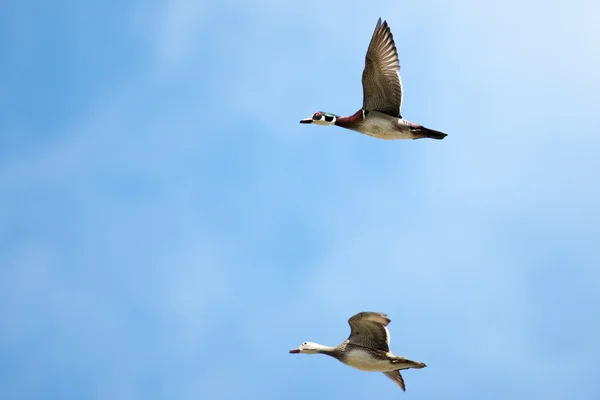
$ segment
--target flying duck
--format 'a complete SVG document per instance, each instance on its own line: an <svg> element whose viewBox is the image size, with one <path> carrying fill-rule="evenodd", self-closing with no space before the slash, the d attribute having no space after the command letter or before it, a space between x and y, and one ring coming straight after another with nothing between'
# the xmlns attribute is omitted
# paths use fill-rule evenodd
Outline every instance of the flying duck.
<svg viewBox="0 0 600 400"><path fill-rule="evenodd" d="M288 351L292 354L302 353L307 354L325 354L333 357L349 366L363 371L382 372L393 381L404 391L406 390L404 380L399 370L413 368L420 369L426 367L425 363L410 360L404 357L394 355L389 349L390 337L387 326L391 322L386 314L374 312L360 312L348 320L351 330L350 336L337 347L330 347L311 342L304 342L298 348Z"/></svg>
<svg viewBox="0 0 600 400"><path fill-rule="evenodd" d="M306 119L302 119L299 123L323 125L335 125L362 133L376 138L389 140L394 139L418 139L422 138L443 139L447 134L427 128L404 119L401 114L401 109L403 97L401 80L399 74L400 67L399 60L392 33L386 21L382 22L379 18L366 55L365 66L362 76L363 94L363 107L353 115L344 117L320 111L316 112Z"/></svg>

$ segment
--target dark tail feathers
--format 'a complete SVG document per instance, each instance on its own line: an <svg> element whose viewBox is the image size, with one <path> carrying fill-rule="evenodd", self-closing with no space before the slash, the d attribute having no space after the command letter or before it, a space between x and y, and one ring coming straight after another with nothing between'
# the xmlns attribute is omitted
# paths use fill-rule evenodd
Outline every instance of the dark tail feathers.
<svg viewBox="0 0 600 400"><path fill-rule="evenodd" d="M407 359L408 358L396 356L396 358L391 360L392 365L393 364L398 364L399 368L397 369L407 369L412 368L419 369L427 367L428 366L424 363Z"/></svg>
<svg viewBox="0 0 600 400"><path fill-rule="evenodd" d="M421 127L415 128L412 131L415 136L414 139L427 138L435 139L440 140L444 139L447 135L445 133L426 128L422 126Z"/></svg>

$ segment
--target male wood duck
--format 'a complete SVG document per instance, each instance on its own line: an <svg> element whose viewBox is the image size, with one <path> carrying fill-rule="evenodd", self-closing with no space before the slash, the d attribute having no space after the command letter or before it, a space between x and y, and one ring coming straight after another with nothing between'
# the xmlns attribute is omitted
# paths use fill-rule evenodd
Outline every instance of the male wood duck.
<svg viewBox="0 0 600 400"><path fill-rule="evenodd" d="M396 356L389 350L390 336L386 326L391 322L385 314L373 312L360 312L348 320L351 330L350 337L335 348L311 342L305 342L295 349L289 350L291 354L301 353L308 354L325 354L333 357L347 365L363 371L382 372L393 381L404 391L406 390L403 378L399 371L411 368L420 369L426 367L425 363L410 360L404 357Z"/></svg>
<svg viewBox="0 0 600 400"><path fill-rule="evenodd" d="M381 139L418 139L422 138L443 139L447 134L426 128L422 126L403 119L400 112L403 98L402 85L399 74L400 64L392 34L386 21L382 22L379 18L366 55L365 67L362 75L363 95L363 108L351 116L344 117L319 111L299 123L312 123L320 125L335 125Z"/></svg>

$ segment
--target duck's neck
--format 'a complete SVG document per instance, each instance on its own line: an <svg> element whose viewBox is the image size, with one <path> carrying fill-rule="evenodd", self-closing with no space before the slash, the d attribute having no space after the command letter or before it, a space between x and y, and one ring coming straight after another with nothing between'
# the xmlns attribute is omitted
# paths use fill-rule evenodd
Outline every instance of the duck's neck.
<svg viewBox="0 0 600 400"><path fill-rule="evenodd" d="M318 346L320 346L318 350L316 351L320 354L323 354L331 356L338 359L341 359L344 350L339 347L341 346L335 347L320 345Z"/></svg>
<svg viewBox="0 0 600 400"><path fill-rule="evenodd" d="M362 109L357 111L354 115L345 117L338 117L335 122L335 125L346 128L351 129L355 128L363 121L364 117L364 113Z"/></svg>

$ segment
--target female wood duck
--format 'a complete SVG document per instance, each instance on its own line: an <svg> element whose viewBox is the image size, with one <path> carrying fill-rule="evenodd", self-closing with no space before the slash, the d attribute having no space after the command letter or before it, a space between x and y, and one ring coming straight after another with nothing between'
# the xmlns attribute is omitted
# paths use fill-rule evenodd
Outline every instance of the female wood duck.
<svg viewBox="0 0 600 400"><path fill-rule="evenodd" d="M379 18L366 55L365 67L362 75L363 95L363 108L351 116L343 117L323 112L317 112L308 118L301 120L300 123L312 123L320 125L335 125L381 139L418 139L422 138L443 139L447 134L426 128L403 119L400 112L403 98L402 85L399 75L400 65L392 33L386 21L382 22Z"/></svg>
<svg viewBox="0 0 600 400"><path fill-rule="evenodd" d="M362 312L355 315L348 320L351 330L350 336L337 347L330 347L311 342L305 342L297 348L289 351L292 355L297 353L314 354L325 354L333 357L345 364L354 368L365 371L383 372L386 376L392 380L404 391L406 390L403 378L399 371L405 369L413 368L420 369L426 367L426 364L395 355L389 350L390 335L386 327L390 322L386 314L371 312Z"/></svg>

